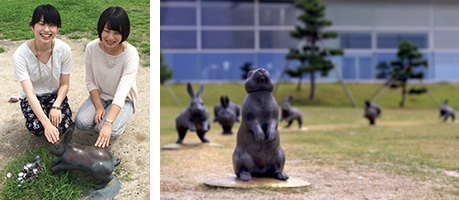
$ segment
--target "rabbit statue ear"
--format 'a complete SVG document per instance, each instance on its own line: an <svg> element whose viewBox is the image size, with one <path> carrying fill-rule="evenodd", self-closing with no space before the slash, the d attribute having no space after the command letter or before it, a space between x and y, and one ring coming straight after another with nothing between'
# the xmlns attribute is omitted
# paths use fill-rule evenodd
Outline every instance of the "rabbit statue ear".
<svg viewBox="0 0 459 200"><path fill-rule="evenodd" d="M221 96L220 101L223 106L224 104L224 100L225 102L224 96Z"/></svg>
<svg viewBox="0 0 459 200"><path fill-rule="evenodd" d="M247 75L247 78L251 77L254 71L255 70L250 70Z"/></svg>
<svg viewBox="0 0 459 200"><path fill-rule="evenodd" d="M191 98L194 98L195 97L193 89L189 81L187 85L187 90Z"/></svg>
<svg viewBox="0 0 459 200"><path fill-rule="evenodd" d="M199 89L196 95L196 97L201 97L203 90L204 87L203 84L201 84Z"/></svg>
<svg viewBox="0 0 459 200"><path fill-rule="evenodd" d="M75 129L70 128L64 135L63 142L64 144L68 144L72 138L73 134L73 130Z"/></svg>
<svg viewBox="0 0 459 200"><path fill-rule="evenodd" d="M288 99L289 103L293 98L293 95L291 93Z"/></svg>

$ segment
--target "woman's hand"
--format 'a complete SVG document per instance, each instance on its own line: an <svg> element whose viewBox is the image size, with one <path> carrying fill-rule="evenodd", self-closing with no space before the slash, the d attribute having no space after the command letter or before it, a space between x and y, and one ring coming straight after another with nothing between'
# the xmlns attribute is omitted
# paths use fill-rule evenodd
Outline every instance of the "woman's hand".
<svg viewBox="0 0 459 200"><path fill-rule="evenodd" d="M50 124L44 127L46 132L44 132L45 136L50 143L54 144L59 141L59 132L57 128L54 125Z"/></svg>
<svg viewBox="0 0 459 200"><path fill-rule="evenodd" d="M100 108L96 109L96 112L94 118L95 123L98 125L102 122L102 120L104 117L106 113L106 110L103 108Z"/></svg>
<svg viewBox="0 0 459 200"><path fill-rule="evenodd" d="M95 144L95 146L103 148L106 147L108 147L110 139L111 133L112 124L108 123L104 123L99 133L99 136Z"/></svg>
<svg viewBox="0 0 459 200"><path fill-rule="evenodd" d="M62 120L62 115L61 110L56 109L52 108L49 113L49 119L52 125L56 127L58 127Z"/></svg>

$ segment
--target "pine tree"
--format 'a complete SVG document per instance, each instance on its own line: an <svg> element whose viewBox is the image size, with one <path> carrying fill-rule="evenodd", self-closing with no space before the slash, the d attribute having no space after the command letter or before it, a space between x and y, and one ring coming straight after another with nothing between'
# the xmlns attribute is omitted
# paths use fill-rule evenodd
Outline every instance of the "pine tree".
<svg viewBox="0 0 459 200"><path fill-rule="evenodd" d="M304 73L309 74L311 87L309 99L313 100L315 97L315 91L316 73L319 72L321 76L327 76L330 69L333 69L332 63L328 60L325 59L326 55L325 50L320 48L318 43L322 40L338 37L337 32L331 31L323 31L324 28L332 25L332 22L324 18L326 5L320 3L320 0L300 0L295 2L295 7L303 11L303 12L298 18L302 25L297 25L294 30L290 32L291 37L306 42L303 47L296 49L291 48L286 58L291 59L300 60L301 65L296 67L296 70L287 70L286 73L294 77L298 77L299 81L297 89L300 90L302 77ZM340 49L329 49L330 55L342 55L343 51Z"/></svg>
<svg viewBox="0 0 459 200"><path fill-rule="evenodd" d="M415 69L422 67L428 68L428 60L422 60L422 53L418 51L418 47L407 40L400 41L398 52L397 54L398 60L392 61L390 63L392 68L391 75L392 79L399 81L399 84L393 86L398 86L402 87L402 98L399 105L400 107L404 107L406 93L407 91L406 87L409 79L420 79L420 80L424 78L424 73L421 71L415 72ZM416 94L420 94L426 92L425 87L420 89L411 89L409 93Z"/></svg>

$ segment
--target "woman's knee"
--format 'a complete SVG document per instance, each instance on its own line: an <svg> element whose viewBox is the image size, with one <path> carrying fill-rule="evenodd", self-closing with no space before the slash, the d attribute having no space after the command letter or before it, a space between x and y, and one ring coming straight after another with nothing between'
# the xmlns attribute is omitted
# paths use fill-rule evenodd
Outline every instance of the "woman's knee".
<svg viewBox="0 0 459 200"><path fill-rule="evenodd" d="M92 129L94 127L94 123L91 119L91 121L86 119L83 119L77 115L77 117L75 119L75 125L79 130L86 131Z"/></svg>

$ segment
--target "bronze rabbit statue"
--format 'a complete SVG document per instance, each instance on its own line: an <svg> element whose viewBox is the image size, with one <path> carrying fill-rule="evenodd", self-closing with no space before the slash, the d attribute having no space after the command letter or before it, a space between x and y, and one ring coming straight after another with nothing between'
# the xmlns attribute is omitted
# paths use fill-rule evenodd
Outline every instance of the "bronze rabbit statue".
<svg viewBox="0 0 459 200"><path fill-rule="evenodd" d="M189 81L187 85L187 90L190 96L191 101L188 107L184 109L181 113L176 119L176 129L178 133L178 138L176 142L177 144L181 144L188 130L192 131L196 131L198 136L203 144L211 142L205 138L205 133L210 130L210 126L209 113L205 106L201 97L203 90L203 85L201 84L199 89L196 95L195 95L192 87Z"/></svg>
<svg viewBox="0 0 459 200"><path fill-rule="evenodd" d="M364 117L368 119L370 125L375 125L376 118L380 117L382 112L380 107L379 106L375 104L370 102L371 101L366 100L365 102Z"/></svg>
<svg viewBox="0 0 459 200"><path fill-rule="evenodd" d="M223 134L232 134L232 128L235 122L240 122L240 106L230 101L229 100L228 96L221 96L220 100L222 104L216 104L214 107L214 114L215 116L213 121L218 123L222 126L223 130Z"/></svg>
<svg viewBox="0 0 459 200"><path fill-rule="evenodd" d="M245 87L247 94L243 102L242 109L242 121L237 134L237 144L233 154L233 169L238 178L243 181L248 181L255 177L268 177L286 181L289 177L283 170L285 162L285 157L284 152L280 144L280 140L278 128L278 120L279 114L278 105L272 93L274 86L269 74L267 70L261 69L249 71L248 77L245 83Z"/></svg>
<svg viewBox="0 0 459 200"><path fill-rule="evenodd" d="M297 120L299 125L300 130L302 126L302 114L298 109L291 106L290 104L293 98L293 95L290 95L289 98L284 98L284 101L282 105L281 116L280 122L281 121L285 120L289 123L285 126L286 128L290 127L290 126L294 120Z"/></svg>
<svg viewBox="0 0 459 200"><path fill-rule="evenodd" d="M105 149L92 146L86 146L73 143L69 143L72 138L72 136L75 126L72 122L68 131L63 135L63 139L48 148L50 153L59 157L53 161L56 165L50 169L54 172L62 170L79 170L89 172L97 184L94 188L97 190L105 187L113 178L112 171L113 173L114 168L120 164L120 159L114 159L112 155Z"/></svg>
<svg viewBox="0 0 459 200"><path fill-rule="evenodd" d="M440 113L439 117L443 117L443 121L446 122L449 117L451 117L453 123L454 121L455 123L455 110L451 107L447 106L448 100L449 99L447 99L443 101L439 109L440 109Z"/></svg>

